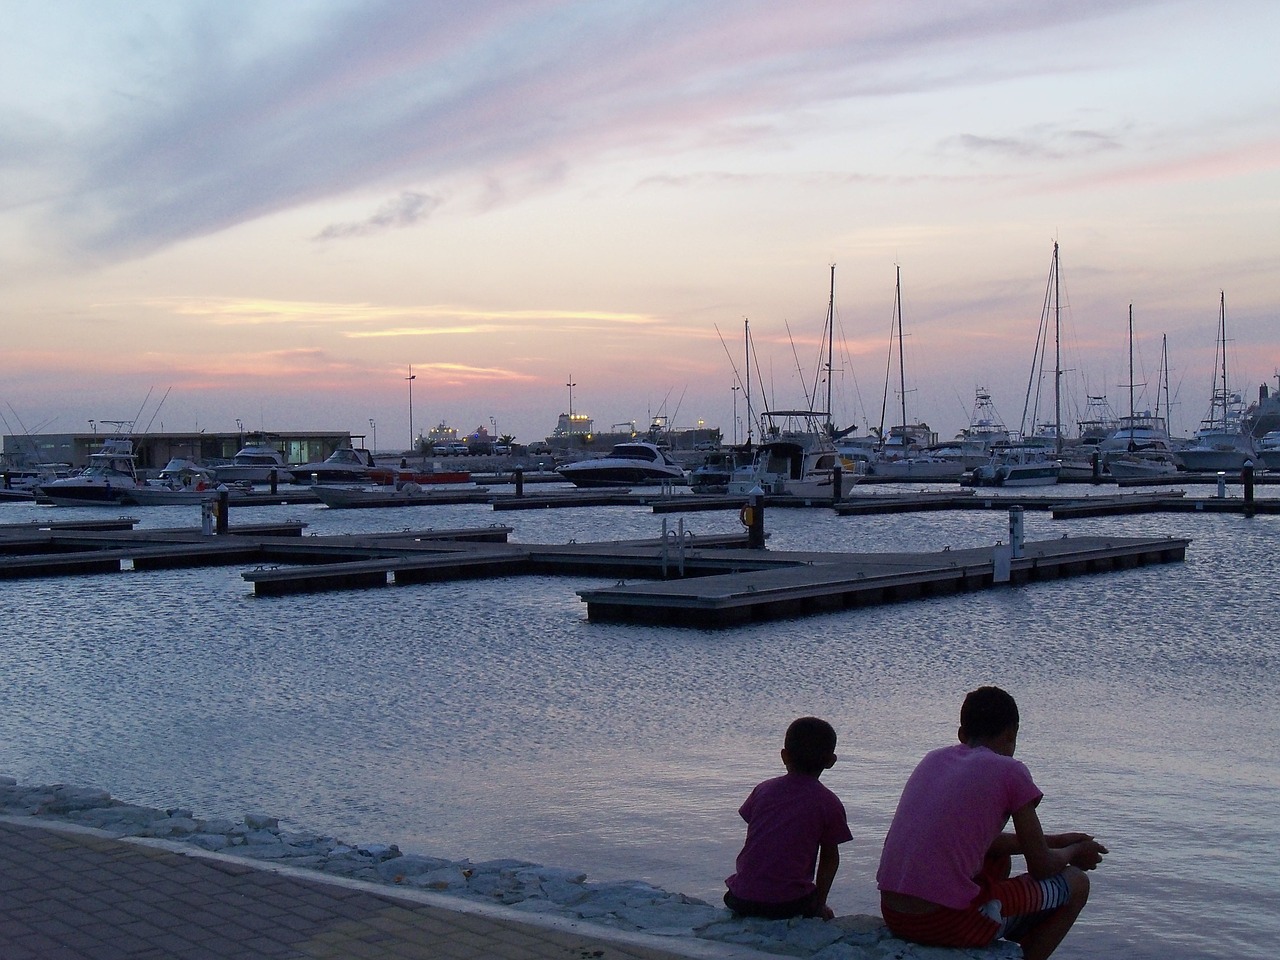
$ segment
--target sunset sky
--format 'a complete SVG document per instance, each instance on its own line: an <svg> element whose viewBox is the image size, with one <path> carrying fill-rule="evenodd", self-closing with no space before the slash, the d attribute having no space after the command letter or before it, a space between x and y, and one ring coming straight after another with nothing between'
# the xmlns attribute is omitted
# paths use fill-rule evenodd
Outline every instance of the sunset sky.
<svg viewBox="0 0 1280 960"><path fill-rule="evenodd" d="M976 386L989 387L1006 422L1020 421L1055 239L1061 246L1063 364L1072 420L1089 392L1127 410L1127 313L1133 303L1136 375L1152 405L1163 334L1167 335L1175 431L1190 433L1209 406L1220 290L1226 292L1230 380L1250 397L1280 369L1280 5L1270 0L1056 0L810 0L806 3L577 0L506 2L4 0L0 45L0 279L5 352L0 397L7 433L87 431L89 420L134 419L154 430L346 429L395 450L409 443L408 368L413 365L413 426L495 427L526 442L546 436L570 401L601 428L664 413L677 427L719 426L729 435L746 317L770 406L803 407L818 364L831 264L836 264L835 420L864 427L880 423L897 265L901 267L908 413L949 437L966 424Z"/></svg>

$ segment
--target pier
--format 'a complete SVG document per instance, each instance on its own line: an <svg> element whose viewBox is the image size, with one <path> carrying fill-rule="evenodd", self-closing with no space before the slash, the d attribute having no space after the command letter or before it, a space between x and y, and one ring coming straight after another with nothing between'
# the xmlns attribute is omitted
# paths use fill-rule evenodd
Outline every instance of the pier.
<svg viewBox="0 0 1280 960"><path fill-rule="evenodd" d="M258 565L240 575L261 597L529 574L620 578L617 586L579 590L590 620L715 627L1116 570L1184 560L1188 540L1167 538L1080 537L918 553L853 553L750 550L747 533L696 536L681 529L651 539L559 544L510 544L509 526L302 537L304 523L234 526L227 534L210 536L197 529L85 529L77 525L58 529L18 524L0 528L0 578L33 578L221 565Z"/></svg>

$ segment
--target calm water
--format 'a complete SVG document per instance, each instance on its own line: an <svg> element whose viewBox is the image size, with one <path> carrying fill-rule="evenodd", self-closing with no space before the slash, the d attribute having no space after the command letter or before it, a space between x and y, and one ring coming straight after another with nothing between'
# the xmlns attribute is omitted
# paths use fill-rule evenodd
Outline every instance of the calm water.
<svg viewBox="0 0 1280 960"><path fill-rule="evenodd" d="M1276 684L1275 588L1277 517L1151 516L1059 522L1028 512L1028 539L1088 533L1193 537L1186 563L713 632L588 623L574 590L601 582L583 578L520 578L299 597L255 598L235 567L0 584L5 631L0 654L9 692L0 704L0 769L28 783L57 781L100 786L125 799L228 817L256 810L353 840L397 842L406 850L477 859L508 855L584 870L596 878L640 878L716 901L743 836L735 810L755 782L779 772L780 733L793 717L811 712L831 719L840 734L840 762L824 778L848 806L856 840L846 846L833 898L838 912L876 912L873 879L879 848L901 785L923 751L953 740L963 692L986 682L1006 686L1023 706L1019 751L1047 795L1040 812L1048 830L1089 829L1113 850L1094 878L1093 900L1061 956L1271 958L1280 939L1280 693ZM657 535L662 518L632 507L497 514L480 505L366 512L292 506L244 511L245 520L302 519L313 533L510 524L521 542L553 542ZM818 510L771 512L772 548L890 550L988 544L1006 535L1002 513L944 513L841 519ZM147 526L196 525L187 507L137 510ZM689 514L685 525L699 534L736 529L735 514ZM0 523L83 511L4 505Z"/></svg>

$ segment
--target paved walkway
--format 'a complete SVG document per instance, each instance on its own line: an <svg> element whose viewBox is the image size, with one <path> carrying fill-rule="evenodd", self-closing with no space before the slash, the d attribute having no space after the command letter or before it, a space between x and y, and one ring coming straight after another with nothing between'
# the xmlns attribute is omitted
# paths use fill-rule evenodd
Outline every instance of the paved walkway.
<svg viewBox="0 0 1280 960"><path fill-rule="evenodd" d="M610 931L562 922L514 919L514 912L459 901L456 907L439 905L441 896L398 891L372 884L328 878L227 856L187 854L152 844L110 839L101 833L37 821L0 821L0 960L223 960L247 958L393 958L397 960L495 958L502 960L672 960L690 957L761 956L754 951L702 943L654 944L656 938Z"/></svg>

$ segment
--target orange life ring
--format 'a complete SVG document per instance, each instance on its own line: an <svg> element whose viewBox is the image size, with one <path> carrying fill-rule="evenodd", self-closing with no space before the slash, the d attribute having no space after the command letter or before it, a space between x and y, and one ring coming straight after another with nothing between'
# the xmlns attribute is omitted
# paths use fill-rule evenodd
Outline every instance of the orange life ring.
<svg viewBox="0 0 1280 960"><path fill-rule="evenodd" d="M739 518L742 525L749 528L754 524L754 509L750 504L746 504L740 509Z"/></svg>

